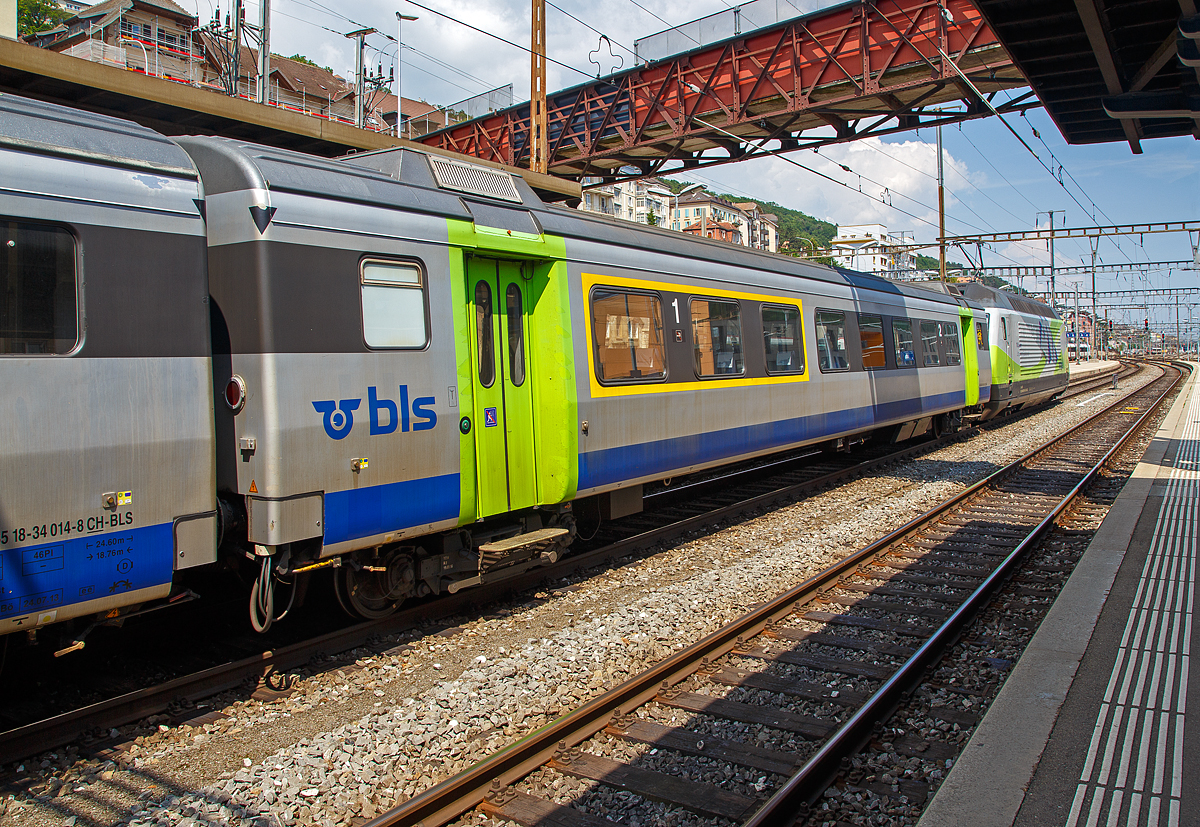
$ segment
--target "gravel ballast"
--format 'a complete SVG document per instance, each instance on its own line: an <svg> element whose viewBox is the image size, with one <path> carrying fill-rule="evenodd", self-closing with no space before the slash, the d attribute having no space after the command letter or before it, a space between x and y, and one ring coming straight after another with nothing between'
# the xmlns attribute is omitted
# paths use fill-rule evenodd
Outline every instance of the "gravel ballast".
<svg viewBox="0 0 1200 827"><path fill-rule="evenodd" d="M68 750L8 768L23 790L0 801L0 827L76 824L185 825L358 824L463 769L741 615L748 606L769 599L940 502L1112 402L1114 393L1087 395L933 453L721 530L679 542L673 547L529 597L524 601L459 621L460 625L439 635L414 632L361 655L353 665L296 679L296 691L277 701L238 700L218 708L228 717L197 727L141 727L133 747L107 760L80 757ZM607 796L584 782L541 771L560 801ZM623 797L608 803L638 810L643 824L657 811ZM762 774L731 777L734 789L752 791ZM794 710L814 716L834 709L791 700ZM787 740L772 732L764 746L787 750ZM679 725L690 713L661 709ZM633 748L613 743L616 752Z"/></svg>

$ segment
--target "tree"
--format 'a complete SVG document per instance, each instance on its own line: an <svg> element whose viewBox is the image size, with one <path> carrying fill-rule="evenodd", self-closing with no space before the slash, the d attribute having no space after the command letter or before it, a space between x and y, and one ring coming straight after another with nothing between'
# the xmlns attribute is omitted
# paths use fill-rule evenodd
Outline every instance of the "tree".
<svg viewBox="0 0 1200 827"><path fill-rule="evenodd" d="M59 7L54 3L47 0L18 0L18 36L23 36L51 29L72 17L73 13Z"/></svg>
<svg viewBox="0 0 1200 827"><path fill-rule="evenodd" d="M940 258L921 254L916 254L916 260L917 268L925 270L936 270L940 269ZM963 264L947 260L947 271L967 269Z"/></svg>
<svg viewBox="0 0 1200 827"><path fill-rule="evenodd" d="M325 67L320 66L305 56L297 53L291 56L286 57L286 59L322 69L330 74L333 74L333 70L329 67L325 66Z"/></svg>
<svg viewBox="0 0 1200 827"><path fill-rule="evenodd" d="M646 223L651 226L657 226L659 222L658 218L652 208L648 213L646 217Z"/></svg>

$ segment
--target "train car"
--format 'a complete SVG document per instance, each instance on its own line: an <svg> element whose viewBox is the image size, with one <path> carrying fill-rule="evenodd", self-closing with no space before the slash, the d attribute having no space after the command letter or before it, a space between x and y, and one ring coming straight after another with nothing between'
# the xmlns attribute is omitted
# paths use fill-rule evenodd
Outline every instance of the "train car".
<svg viewBox="0 0 1200 827"><path fill-rule="evenodd" d="M0 616L0 633L24 631L78 617L109 623L172 598L176 573L184 569L214 563L217 551L213 410L205 236L197 174L186 152L164 137L131 123L0 94L0 386Z"/></svg>
<svg viewBox="0 0 1200 827"><path fill-rule="evenodd" d="M212 137L177 139L197 164L205 192L214 337L214 377L227 404L217 417L218 489L231 515L244 509L247 541L261 561L260 588L276 577L335 563L339 597L348 611L366 617L387 613L402 599L489 582L557 557L573 536L572 502L588 496L607 518L638 511L644 483L815 442L850 442L884 430L896 438L956 425L963 409L978 402L978 360L973 331L979 311L964 299L896 286L892 283L545 205L512 173L409 150L359 154L347 164Z"/></svg>
<svg viewBox="0 0 1200 827"><path fill-rule="evenodd" d="M386 615L405 599L480 585L555 560L571 542L579 508L611 518L639 511L643 484L810 443L842 447L875 435L894 440L955 427L994 387L979 347L985 309L968 299L544 204L518 174L407 148L330 160L218 138L164 138L132 124L4 97L1 205L12 243L2 281L10 294L0 329L0 379L21 391L0 401L5 440L0 445L0 558L9 632L72 617L105 623L188 596L178 575L200 565L252 565L251 623L264 630L278 613L276 586L330 567L343 607L362 618Z"/></svg>
<svg viewBox="0 0 1200 827"><path fill-rule="evenodd" d="M1025 406L1040 404L1061 395L1070 381L1066 352L1064 323L1055 311L1044 303L976 283L957 285L962 295L985 308L988 319L987 339L991 358L992 383L989 402L983 406L982 419L988 419L1005 412L1013 412Z"/></svg>

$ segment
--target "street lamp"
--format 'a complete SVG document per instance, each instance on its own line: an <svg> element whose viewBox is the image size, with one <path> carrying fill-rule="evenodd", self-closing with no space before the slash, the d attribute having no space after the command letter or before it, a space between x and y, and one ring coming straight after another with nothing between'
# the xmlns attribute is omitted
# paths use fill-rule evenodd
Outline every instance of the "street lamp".
<svg viewBox="0 0 1200 827"><path fill-rule="evenodd" d="M814 240L807 237L800 236L795 239L799 242L807 242L810 246L810 250L813 257L815 257L817 251ZM802 249L800 258L804 258Z"/></svg>
<svg viewBox="0 0 1200 827"><path fill-rule="evenodd" d="M674 194L675 204L672 215L673 220L678 219L678 206L680 196L703 188L703 184L699 183L694 183L682 188L679 192ZM682 223L680 220L680 232L683 228Z"/></svg>
<svg viewBox="0 0 1200 827"><path fill-rule="evenodd" d="M402 53L403 46L401 38L403 21L415 21L419 17L396 12L397 26L396 88L395 93L397 100L396 137L402 137L403 125L403 119L401 89Z"/></svg>

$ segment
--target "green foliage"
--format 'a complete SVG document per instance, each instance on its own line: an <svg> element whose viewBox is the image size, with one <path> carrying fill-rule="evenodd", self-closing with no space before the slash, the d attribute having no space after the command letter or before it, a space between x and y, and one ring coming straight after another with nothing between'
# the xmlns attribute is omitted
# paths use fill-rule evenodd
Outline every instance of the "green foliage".
<svg viewBox="0 0 1200 827"><path fill-rule="evenodd" d="M659 219L652 209L647 213L646 219L646 223L651 226L658 226L659 222Z"/></svg>
<svg viewBox="0 0 1200 827"><path fill-rule="evenodd" d="M47 0L18 0L17 20L18 26L18 36L24 36L53 28L74 15L68 11Z"/></svg>
<svg viewBox="0 0 1200 827"><path fill-rule="evenodd" d="M940 269L940 263L939 258L920 254L916 255L917 268L923 270L936 270ZM963 264L951 261L947 261L947 271L966 269Z"/></svg>
<svg viewBox="0 0 1200 827"><path fill-rule="evenodd" d="M673 195L677 195L684 187L692 186L694 182L681 181L676 181L671 179L663 178L658 180L662 183L671 191Z"/></svg>
<svg viewBox="0 0 1200 827"><path fill-rule="evenodd" d="M1028 294L1029 291L1016 287L1004 279L997 276L986 275L981 278L982 283L992 288L1005 290L1020 294Z"/></svg>
<svg viewBox="0 0 1200 827"><path fill-rule="evenodd" d="M755 201L763 213L776 215L779 221L778 232L780 250L787 243L790 250L808 250L808 246L798 239L806 238L814 242L817 248L829 248L837 230L836 225L821 220L797 210L788 208L773 202L726 194L717 196L733 202Z"/></svg>
<svg viewBox="0 0 1200 827"><path fill-rule="evenodd" d="M333 70L327 66L320 66L305 56L297 53L286 57L286 59L311 66L322 69L330 74L333 74Z"/></svg>
<svg viewBox="0 0 1200 827"><path fill-rule="evenodd" d="M779 248L784 250L784 243L788 245L787 249L794 251L808 251L810 246L798 240L802 238L810 239L818 248L828 248L836 232L836 226L830 223L770 201L765 201L749 196L740 196L729 194L719 194L718 197L734 203L752 201L758 204L763 213L776 215L779 220L778 233ZM694 182L659 179L672 193L677 194ZM707 190L700 190L696 192L707 192Z"/></svg>

